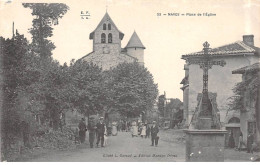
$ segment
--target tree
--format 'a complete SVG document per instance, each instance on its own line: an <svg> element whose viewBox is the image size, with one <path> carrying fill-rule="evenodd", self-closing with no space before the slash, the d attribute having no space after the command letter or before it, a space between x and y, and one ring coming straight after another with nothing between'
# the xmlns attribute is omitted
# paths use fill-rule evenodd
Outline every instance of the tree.
<svg viewBox="0 0 260 165"><path fill-rule="evenodd" d="M175 98L171 98L169 104L168 102L165 108L166 108L166 114L170 113L172 110L176 110L175 111L180 109L180 108L183 104L178 98L174 99Z"/></svg>
<svg viewBox="0 0 260 165"><path fill-rule="evenodd" d="M245 97L246 92L250 92L251 97L255 100L256 100L257 94L257 90L260 85L260 81L259 79L258 72L254 72L250 73L247 73L247 79L246 79L241 82L237 83L233 89L235 96L234 96L230 98L231 100L229 104L230 111L231 110L235 110L244 111L246 110L245 105Z"/></svg>
<svg viewBox="0 0 260 165"><path fill-rule="evenodd" d="M156 98L158 94L157 84L154 83L153 77L151 73L147 69L136 62L132 63L124 63L120 64L116 67L104 73L105 77L104 82L105 80L104 91L106 91L107 103L107 109L110 111L119 112L121 115L129 117L136 117L140 115L142 111L147 111L151 110L154 104Z"/></svg>
<svg viewBox="0 0 260 165"><path fill-rule="evenodd" d="M0 49L1 63L1 77L2 75L1 87L3 94L1 98L3 99L2 111L1 130L5 146L4 145L5 150L9 144L10 145L11 141L14 136L19 136L20 132L20 128L19 124L21 120L21 109L17 106L17 102L19 93L19 88L24 85L22 76L23 77L22 73L25 69L24 60L26 58L28 49L28 42L24 36L16 32L16 35L11 39L5 39L2 37L0 37L0 41L1 45Z"/></svg>
<svg viewBox="0 0 260 165"><path fill-rule="evenodd" d="M67 103L69 103L71 108L72 107L74 108L71 110L76 110L86 116L96 114L103 111L105 97L104 96L104 92L102 89L103 78L102 73L103 75L102 69L96 65L82 61L76 61L78 62L71 61L71 64L69 68L67 76L69 79L69 81L65 88L67 94L66 99Z"/></svg>
<svg viewBox="0 0 260 165"><path fill-rule="evenodd" d="M165 116L169 117L168 119L172 120L171 121L171 128L172 128L177 124L182 122L183 118L183 111L181 107L182 107L183 103L177 98L171 98L169 104L168 102L166 106L165 107Z"/></svg>
<svg viewBox="0 0 260 165"><path fill-rule="evenodd" d="M55 49L54 44L47 38L53 36L53 30L52 25L57 25L59 20L70 8L64 4L58 3L23 3L23 7L32 9L32 15L37 17L32 20L33 24L29 31L32 35L32 43L30 44L30 48L28 60L27 65L27 70L23 73L29 76L25 76L27 80L32 80L27 78L30 76L35 76L36 80L31 81L23 81L28 83L27 85L22 91L27 94L27 109L31 111L34 115L42 115L49 120L54 129L58 129L59 120L59 116L62 111L67 105L63 100L64 90L64 86L67 82L66 75L67 68L62 66L56 61L50 58L52 54L52 50Z"/></svg>
<svg viewBox="0 0 260 165"><path fill-rule="evenodd" d="M160 113L160 115L162 115L163 116L165 112L165 99L166 101L165 95L160 95L158 98L158 109Z"/></svg>
<svg viewBox="0 0 260 165"><path fill-rule="evenodd" d="M34 52L38 54L42 57L49 57L52 55L51 51L55 48L54 44L49 40L47 38L52 36L53 34L53 29L50 25L57 25L60 18L62 18L69 8L67 5L60 3L49 3L51 4L43 3L23 3L24 8L28 8L32 9L32 13L31 14L36 17L33 21L33 27L29 29L31 34L32 34L32 47Z"/></svg>

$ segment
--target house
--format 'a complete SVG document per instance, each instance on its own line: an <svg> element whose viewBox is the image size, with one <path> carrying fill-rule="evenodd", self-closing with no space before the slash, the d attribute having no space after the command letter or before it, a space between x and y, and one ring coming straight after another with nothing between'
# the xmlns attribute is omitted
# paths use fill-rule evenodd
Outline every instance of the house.
<svg viewBox="0 0 260 165"><path fill-rule="evenodd" d="M232 70L232 74L241 74L242 76L242 82L239 83L237 87L238 90L241 91L241 95L237 97L242 97L241 102L236 103L242 105L240 111L239 109L240 115L240 129L243 135L243 140L247 142L247 137L250 133L254 133L255 137L254 138L260 145L260 108L259 103L260 103L259 99L260 99L259 95L260 91L260 63L258 62L251 65L237 69L233 71Z"/></svg>
<svg viewBox="0 0 260 165"><path fill-rule="evenodd" d="M229 98L233 96L234 94L232 90L237 82L241 81L241 76L236 74L232 74L232 71L238 68L250 65L254 63L259 62L259 48L254 45L254 35L244 35L242 41L238 41L215 48L210 49L209 53L213 60L223 60L227 63L224 67L214 66L208 71L208 91L213 93L217 93L217 106L220 112L220 119L221 123L224 123L226 114L229 107ZM201 68L197 65L191 64L189 66L187 62L184 66L185 76L181 82L182 85L184 106L184 117L186 121L186 126L188 126L194 113L197 106L197 95L202 92L203 72ZM204 54L203 50L198 52L182 55L183 60L200 58Z"/></svg>

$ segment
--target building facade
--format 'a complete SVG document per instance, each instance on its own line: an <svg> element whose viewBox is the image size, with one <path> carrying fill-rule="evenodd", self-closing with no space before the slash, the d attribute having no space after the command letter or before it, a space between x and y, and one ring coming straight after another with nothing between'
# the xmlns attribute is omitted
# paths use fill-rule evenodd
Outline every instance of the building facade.
<svg viewBox="0 0 260 165"><path fill-rule="evenodd" d="M254 35L243 35L243 41L239 41L212 49L210 49L209 53L213 60L225 60L226 64L224 67L216 66L212 66L208 73L209 74L208 83L208 91L213 93L217 93L217 105L220 112L220 122L224 123L227 110L229 109L229 98L234 95L232 90L237 82L241 81L241 76L236 75L232 74L232 71L240 67L247 66L259 61L259 48L255 47L254 42ZM181 89L183 90L184 112L186 120L186 125L189 125L191 119L193 115L197 105L197 95L202 92L202 84L203 70L197 65L192 64L190 65L186 63L184 67L185 73L185 77L182 81L183 86ZM189 59L198 59L203 55L203 51L198 52L184 55L182 55L182 59L186 60Z"/></svg>
<svg viewBox="0 0 260 165"><path fill-rule="evenodd" d="M88 61L86 62L91 62L99 66L104 70L108 70L118 65L118 64L126 62L127 63L133 62L137 62L144 66L144 50L145 48L141 41L136 32L133 33L127 45L123 48L121 48L121 40L123 39L124 35L117 27L114 23L110 16L106 13L94 31L89 35L89 39L93 40L93 51L81 58L81 60Z"/></svg>
<svg viewBox="0 0 260 165"><path fill-rule="evenodd" d="M254 134L254 138L257 143L260 144L260 112L259 101L260 81L259 77L260 71L260 64L259 62L242 68L237 69L232 72L234 74L242 74L242 83L246 85L242 95L242 104L243 109L240 110L240 129L243 135L243 140L246 141L249 134L252 133Z"/></svg>

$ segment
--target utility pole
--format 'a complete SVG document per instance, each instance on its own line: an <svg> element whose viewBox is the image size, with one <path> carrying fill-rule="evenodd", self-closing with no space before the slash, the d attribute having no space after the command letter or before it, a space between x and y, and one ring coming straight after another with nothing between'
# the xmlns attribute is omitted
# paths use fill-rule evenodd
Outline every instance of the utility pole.
<svg viewBox="0 0 260 165"><path fill-rule="evenodd" d="M14 31L14 23L13 21L12 30L12 34L13 34L12 38L13 40L15 36Z"/></svg>
<svg viewBox="0 0 260 165"><path fill-rule="evenodd" d="M166 117L166 107L167 103L166 98L166 92L164 90L164 120Z"/></svg>

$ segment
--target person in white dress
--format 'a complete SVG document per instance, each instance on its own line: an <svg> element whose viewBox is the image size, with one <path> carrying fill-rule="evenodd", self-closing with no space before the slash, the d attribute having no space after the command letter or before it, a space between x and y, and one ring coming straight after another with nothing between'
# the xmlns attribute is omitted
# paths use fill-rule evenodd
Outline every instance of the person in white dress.
<svg viewBox="0 0 260 165"><path fill-rule="evenodd" d="M118 123L114 122L112 124L112 135L115 136L117 135L117 124Z"/></svg>
<svg viewBox="0 0 260 165"><path fill-rule="evenodd" d="M138 126L137 128L135 120L132 124L131 133L132 131L132 137L139 135L138 134Z"/></svg>
<svg viewBox="0 0 260 165"><path fill-rule="evenodd" d="M141 129L142 128L141 132L141 136L143 139L146 135L146 127L143 123L142 125Z"/></svg>

